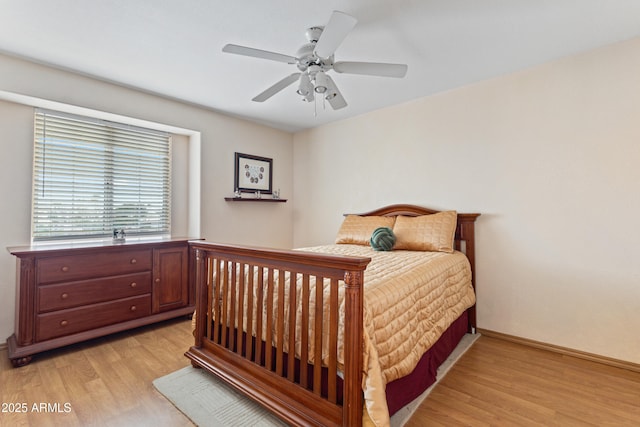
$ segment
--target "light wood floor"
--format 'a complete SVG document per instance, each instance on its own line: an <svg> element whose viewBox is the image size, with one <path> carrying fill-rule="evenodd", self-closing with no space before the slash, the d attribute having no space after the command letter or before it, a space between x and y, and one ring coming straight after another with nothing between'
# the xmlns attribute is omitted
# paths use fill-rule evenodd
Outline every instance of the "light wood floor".
<svg viewBox="0 0 640 427"><path fill-rule="evenodd" d="M437 385L406 427L433 426L640 426L640 373L605 365L505 341L500 339L481 336Z"/></svg>
<svg viewBox="0 0 640 427"><path fill-rule="evenodd" d="M194 425L153 387L152 380L191 364L183 355L193 340L191 333L191 321L183 318L98 339L34 356L30 364L20 368L13 368L7 357L6 349L0 353L0 392L2 403L27 403L27 413L0 413L0 426L112 426L116 427L143 426L155 427L170 426L192 426ZM35 412L32 407L34 403L58 403L62 412L47 413ZM64 403L70 404L70 411L65 413Z"/></svg>
<svg viewBox="0 0 640 427"><path fill-rule="evenodd" d="M610 367L516 344L493 338L481 337L444 378L422 405L407 426L554 426L640 426L640 373ZM158 393L150 381L190 364L183 354L192 342L190 320L177 320L99 339L35 356L32 364L16 369L11 367L5 351L0 352L0 393L3 410L14 410L26 402L27 413L0 412L0 426L178 426L191 426L191 422ZM50 412L38 412L34 409L45 409Z"/></svg>

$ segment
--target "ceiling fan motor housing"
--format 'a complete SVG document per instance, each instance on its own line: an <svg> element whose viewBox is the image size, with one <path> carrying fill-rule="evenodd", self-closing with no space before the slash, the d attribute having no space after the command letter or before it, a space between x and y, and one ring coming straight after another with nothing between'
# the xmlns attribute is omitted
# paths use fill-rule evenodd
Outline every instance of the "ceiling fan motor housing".
<svg viewBox="0 0 640 427"><path fill-rule="evenodd" d="M309 65L313 64L317 59L314 54L315 43L307 43L300 48L296 53L297 61L297 66L300 71L305 71Z"/></svg>
<svg viewBox="0 0 640 427"><path fill-rule="evenodd" d="M315 53L316 44L325 28L322 26L315 26L307 29L305 34L309 42L298 49L296 53L297 59L297 66L299 70L304 72L311 66L318 66L323 71L327 71L332 68L334 55L333 54L327 58L320 58Z"/></svg>
<svg viewBox="0 0 640 427"><path fill-rule="evenodd" d="M296 54L297 58L297 68L301 71L306 71L311 67L315 66L323 71L327 71L332 69L334 61L334 54L327 58L320 58L315 53L315 43L308 43L299 48Z"/></svg>

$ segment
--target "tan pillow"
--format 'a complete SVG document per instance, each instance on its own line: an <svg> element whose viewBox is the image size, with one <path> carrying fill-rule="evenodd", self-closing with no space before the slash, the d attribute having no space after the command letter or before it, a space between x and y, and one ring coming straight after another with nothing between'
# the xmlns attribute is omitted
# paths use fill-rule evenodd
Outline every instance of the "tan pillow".
<svg viewBox="0 0 640 427"><path fill-rule="evenodd" d="M369 241L374 230L379 227L386 227L393 228L395 219L394 217L374 216L368 216L348 215L344 219L337 236L335 244L347 244L370 245Z"/></svg>
<svg viewBox="0 0 640 427"><path fill-rule="evenodd" d="M393 229L396 239L394 249L399 249L425 251L453 252L454 239L457 220L457 215L456 211L445 211L433 214L414 217L400 216L397 217Z"/></svg>

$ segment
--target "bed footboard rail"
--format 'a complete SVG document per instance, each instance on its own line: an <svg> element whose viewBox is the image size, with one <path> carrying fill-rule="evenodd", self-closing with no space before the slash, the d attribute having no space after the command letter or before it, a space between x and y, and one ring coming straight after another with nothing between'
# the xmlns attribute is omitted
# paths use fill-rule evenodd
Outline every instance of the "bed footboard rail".
<svg viewBox="0 0 640 427"><path fill-rule="evenodd" d="M360 426L362 421L363 289L363 273L371 258L329 255L305 252L220 244L198 241L190 243L194 260L196 287L195 344L185 354L195 366L204 368L252 399L258 402L292 425L345 426ZM344 355L342 364L339 359L340 354ZM342 378L342 390L338 387Z"/></svg>

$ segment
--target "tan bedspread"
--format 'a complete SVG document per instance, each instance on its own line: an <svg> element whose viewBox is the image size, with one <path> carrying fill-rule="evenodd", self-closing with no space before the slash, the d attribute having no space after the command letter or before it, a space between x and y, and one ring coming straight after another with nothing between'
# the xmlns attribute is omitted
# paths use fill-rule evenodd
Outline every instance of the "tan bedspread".
<svg viewBox="0 0 640 427"><path fill-rule="evenodd" d="M384 390L387 383L411 373L421 357L452 323L469 307L475 303L475 296L471 284L471 273L468 259L460 252L453 253L408 251L377 252L366 246L340 244L300 249L313 252L372 257L364 275L365 292L364 297L364 382L363 387L366 407L370 418L378 427L389 426L389 417Z"/></svg>

